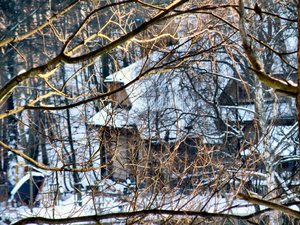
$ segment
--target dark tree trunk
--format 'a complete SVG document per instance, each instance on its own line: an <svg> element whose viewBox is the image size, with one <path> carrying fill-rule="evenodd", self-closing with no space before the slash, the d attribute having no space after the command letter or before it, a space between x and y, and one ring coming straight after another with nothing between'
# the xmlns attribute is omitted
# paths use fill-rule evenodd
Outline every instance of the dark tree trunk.
<svg viewBox="0 0 300 225"><path fill-rule="evenodd" d="M77 165L76 167L77 160L76 162L76 152L74 146L72 134L72 127L70 110L68 109L66 109L66 114L67 130L68 132L67 137L70 148L71 153L69 157L69 159L73 169L76 169ZM73 172L72 175L74 182L74 186L76 194L77 192L78 198L81 198L80 189L80 180L78 172ZM62 68L62 76L64 83L65 81L65 70L63 66ZM67 98L65 98L65 104L68 105L69 103ZM67 92L66 88L65 91Z"/></svg>

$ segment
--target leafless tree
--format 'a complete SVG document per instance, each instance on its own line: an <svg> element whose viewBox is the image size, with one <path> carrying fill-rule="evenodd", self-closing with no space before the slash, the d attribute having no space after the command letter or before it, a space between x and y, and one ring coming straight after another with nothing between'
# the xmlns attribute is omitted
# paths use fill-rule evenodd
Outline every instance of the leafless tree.
<svg viewBox="0 0 300 225"><path fill-rule="evenodd" d="M17 184L25 175L30 176L31 191L38 182L33 182L33 172L41 175L44 181L36 199L30 194L29 204L18 209L28 213L26 218L18 217L15 224L41 223L56 224L84 222L111 223L205 224L209 223L238 224L245 222L253 224L296 224L300 218L298 203L299 152L297 120L299 122L298 71L299 58L297 47L298 36L297 2L281 1L260 2L243 0L226 2L210 0L200 2L191 0L159 1L126 0L122 1L68 1L62 2L53 0L48 3L37 1L39 6L11 1L0 2L1 55L0 124L0 172L4 178L0 185ZM9 203L1 205L1 210L12 213L16 196L12 196ZM33 200L37 200L41 205L33 208ZM62 210L69 203L67 210Z"/></svg>

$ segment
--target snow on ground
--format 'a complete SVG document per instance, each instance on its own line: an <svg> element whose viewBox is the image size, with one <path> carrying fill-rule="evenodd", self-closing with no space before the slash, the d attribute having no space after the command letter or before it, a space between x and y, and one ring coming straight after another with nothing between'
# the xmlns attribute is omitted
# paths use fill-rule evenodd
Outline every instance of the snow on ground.
<svg viewBox="0 0 300 225"><path fill-rule="evenodd" d="M2 220L6 219L10 221L15 222L23 218L30 217L37 217L39 216L49 218L62 218L83 216L99 214L105 214L121 212L128 212L132 211L131 203L130 201L134 196L133 194L127 195L114 195L116 196L106 194L98 195L92 198L91 193L84 192L81 199L81 205L79 205L78 201L73 194L68 195L64 200L60 200L57 205L45 207L46 206L35 207L31 209L26 206L22 206L17 208L9 207L4 210L4 216L2 216ZM205 206L204 211L214 213L219 212L243 216L256 212L254 206L249 206L247 202L240 200L230 198L218 197L209 198L208 196L195 195L197 196L185 195L176 196L172 195L157 195L154 202L153 200L153 196L149 193L138 199L137 204L138 205L137 210L152 209L179 210L187 210L196 211L202 209L203 204L209 201L207 205ZM118 189L118 184L113 188ZM124 201L125 198L128 202Z"/></svg>

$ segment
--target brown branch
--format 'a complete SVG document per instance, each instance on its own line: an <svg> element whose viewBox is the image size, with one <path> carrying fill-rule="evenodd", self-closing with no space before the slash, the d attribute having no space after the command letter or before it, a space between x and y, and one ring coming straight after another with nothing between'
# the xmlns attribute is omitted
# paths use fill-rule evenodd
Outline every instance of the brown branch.
<svg viewBox="0 0 300 225"><path fill-rule="evenodd" d="M182 14L189 13L198 12L196 11L203 10L214 10L222 8L234 8L234 9L238 8L239 5L233 4L222 4L218 5L206 5L191 9L187 10L174 10L174 12ZM280 16L279 14L274 13L267 11L262 10L262 13L270 16L277 17L277 18L291 22L297 22L297 19L292 19ZM245 9L249 10L253 10L254 12L254 8L249 7L245 7Z"/></svg>
<svg viewBox="0 0 300 225"><path fill-rule="evenodd" d="M238 193L236 197L251 203L265 206L270 208L274 210L277 210L290 216L300 219L300 212L292 209L284 205L279 204L266 200L265 200L253 195L247 194Z"/></svg>
<svg viewBox="0 0 300 225"><path fill-rule="evenodd" d="M283 57L283 55L290 54L292 54L292 52L286 52L282 53L277 51L266 43L260 40L252 34L247 34L247 36L259 43L261 45L269 50L275 54L285 63L293 69L297 70L296 68ZM223 18L214 13L209 13L212 15L225 23L229 26L239 31L239 28L234 25Z"/></svg>
<svg viewBox="0 0 300 225"><path fill-rule="evenodd" d="M63 48L62 52L63 52L68 55L74 51L75 50L71 50L71 51L66 53L66 48L67 50L68 46L75 36L77 36L85 27L92 19L96 14L105 9L110 7L117 6L124 4L126 4L131 2L134 0L129 0L125 1L108 4L97 9L91 12L84 20L75 32L69 37L65 43L65 45ZM76 50L79 48L77 47L73 48Z"/></svg>
<svg viewBox="0 0 300 225"><path fill-rule="evenodd" d="M23 225L31 223L54 224L64 224L68 223L87 222L97 222L106 219L115 219L137 217L143 217L151 215L158 215L181 216L185 216L189 217L194 216L206 218L230 218L243 219L243 216L236 215L232 214L212 213L207 212L203 211L202 212L194 211L183 211L169 210L153 209L148 210L144 210L131 212L126 212L114 213L98 215L85 216L69 218L53 219L41 217L29 217L12 224L15 225Z"/></svg>
<svg viewBox="0 0 300 225"><path fill-rule="evenodd" d="M18 42L25 39L38 32L45 28L46 26L50 25L53 21L66 13L70 10L78 3L83 0L77 0L65 8L60 12L49 19L43 24L28 32L22 35L12 36L6 38L0 41L0 47L4 46L10 43L17 42Z"/></svg>
<svg viewBox="0 0 300 225"><path fill-rule="evenodd" d="M17 109L11 110L4 114L2 113L3 117L11 115L24 109L40 109L51 110L66 109L70 107L74 107L88 102L94 100L108 96L113 94L124 89L151 72L154 70L163 68L167 65L169 65L173 63L177 63L185 60L200 53L196 52L194 53L180 58L180 60L176 59L172 61L162 65L158 65L161 61L169 55L164 56L164 57L152 67L138 76L127 84L116 90L106 93L97 95L93 98L85 100L75 103L71 105L50 107L44 106L33 106L29 105L18 107ZM41 169L51 171L60 171L81 172L94 171L106 166L107 165L103 165L98 167L90 167L84 165L89 165L89 162L81 163L82 166L79 168L74 168L60 167L62 168L56 167L50 167L38 162L22 152L22 151L13 148L1 141L0 142L0 146L30 162L32 164ZM207 49L200 51L202 53L215 49L222 45L225 40L222 41L222 42L211 47ZM33 104L40 99L38 99L31 102ZM56 93L54 92L50 92L49 95ZM43 98L48 95L44 95ZM174 66L171 67L174 68Z"/></svg>
<svg viewBox="0 0 300 225"><path fill-rule="evenodd" d="M147 22L144 23L140 26L134 30L128 33L107 45L100 48L94 51L81 56L75 57L74 58L67 56L62 52L58 56L51 60L47 64L37 67L33 68L26 72L16 76L7 83L5 85L0 91L0 102L2 102L6 95L8 95L17 85L25 80L38 75L55 71L62 63L76 64L76 63L85 61L96 58L106 53L124 43L132 39L133 37L147 29L161 19L170 12L174 9L180 6L189 1L190 0L177 0L171 4L163 11L159 13Z"/></svg>
<svg viewBox="0 0 300 225"><path fill-rule="evenodd" d="M143 6L143 7L154 8L152 9L162 10L166 10L164 8L159 6L155 5L145 2L144 2L140 0L135 0L135 2Z"/></svg>
<svg viewBox="0 0 300 225"><path fill-rule="evenodd" d="M261 10L261 13L264 14L271 16L276 17L280 19L285 20L291 22L297 22L297 19L292 19L285 17L283 17L278 14L267 11ZM254 10L254 8L246 7L244 8L247 9Z"/></svg>
<svg viewBox="0 0 300 225"><path fill-rule="evenodd" d="M212 6L208 5L199 7L194 9L190 9L183 11L178 10L174 10L175 13L176 11L176 15L180 15L188 13L197 13L208 14L213 16L222 21L229 26L238 31L239 31L239 28L235 26L235 25L218 15L212 12L212 10L223 8L234 8L234 9L239 5L235 5L228 4L224 5ZM258 39L258 38L251 34L247 34L247 36L259 43L261 45L273 52L285 63L293 69L298 70L282 56L289 54L293 54L296 52L279 52L277 51L266 43ZM247 7L244 8L248 9L255 10L254 9ZM168 18L168 17L169 16L165 17ZM204 11L207 10L209 11ZM283 19L285 18L280 18Z"/></svg>
<svg viewBox="0 0 300 225"><path fill-rule="evenodd" d="M298 90L297 85L293 84L295 83L290 82L270 76L265 72L261 63L259 59L248 40L245 26L246 22L244 9L244 5L243 0L240 0L239 3L239 14L240 12L239 29L243 47L245 51L245 53L252 66L252 70L254 71L256 75L262 83L274 89L279 92L284 93L289 96L294 97L297 95Z"/></svg>
<svg viewBox="0 0 300 225"><path fill-rule="evenodd" d="M5 97L20 83L27 79L40 75L47 76L47 74L53 73L60 67L61 61L62 63L64 56L60 55L50 61L46 64L38 67L33 68L21 74L16 76L13 78L1 88L0 93L0 102L2 102Z"/></svg>
<svg viewBox="0 0 300 225"><path fill-rule="evenodd" d="M26 109L38 110L42 109L43 110L64 110L70 108L76 107L96 100L110 96L127 88L145 76L149 75L154 73L154 71L158 71L172 64L177 62L180 64L188 59L196 56L197 55L202 54L206 52L210 52L212 50L216 49L222 45L226 40L223 40L222 42L210 47L210 48L204 50L198 51L189 55L186 55L178 59L174 59L173 61L168 62L164 64L159 65L163 59L167 57L168 55L164 56L161 60L147 70L141 73L135 78L126 84L117 89L114 90L106 93L100 93L90 98L77 102L68 105L58 106L49 106L43 105L38 106L31 105L33 104L23 106L25 110ZM171 69L175 69L177 67L171 66Z"/></svg>
<svg viewBox="0 0 300 225"><path fill-rule="evenodd" d="M131 212L112 213L108 214L96 215L84 216L80 217L68 218L53 219L41 217L29 217L18 221L11 225L23 225L31 223L55 224L75 223L78 222L96 222L107 219L118 219L122 218L126 219L132 217L144 217L152 215L161 215L176 216L195 217L210 218L208 219L215 218L242 219L247 220L266 212L268 212L273 209L268 208L248 215L242 216L233 214L219 213L211 213L203 211L195 211L173 210L165 210L157 209L143 210Z"/></svg>
<svg viewBox="0 0 300 225"><path fill-rule="evenodd" d="M36 103L42 100L50 97L55 95L67 97L66 95L61 95L60 92L48 92L47 94L40 96L37 98L31 101L26 105L15 107L14 109L8 110L2 113L0 113L0 119L2 119L15 114L22 111L26 109L27 108L25 107L32 106Z"/></svg>
<svg viewBox="0 0 300 225"><path fill-rule="evenodd" d="M69 168L70 165L65 165L62 167L50 167L33 159L29 156L25 154L21 151L13 148L4 143L5 142L0 141L0 146L16 155L17 155L21 157L25 160L26 160L33 165L43 170L50 171L59 171L78 172L82 172L95 171L107 166L107 164L96 167L84 166L76 168ZM90 162L85 162L87 163L81 163L81 165L90 165ZM109 161L108 165L110 163Z"/></svg>
<svg viewBox="0 0 300 225"><path fill-rule="evenodd" d="M116 40L110 43L104 47L81 56L75 57L71 57L65 56L64 60L67 63L73 64L79 62L88 60L94 58L98 57L117 47L122 44L130 40L134 37L140 33L144 31L162 19L171 11L189 1L190 0L178 0L173 2L173 3L166 7L164 11L158 13L158 14L148 21L140 25L139 27Z"/></svg>

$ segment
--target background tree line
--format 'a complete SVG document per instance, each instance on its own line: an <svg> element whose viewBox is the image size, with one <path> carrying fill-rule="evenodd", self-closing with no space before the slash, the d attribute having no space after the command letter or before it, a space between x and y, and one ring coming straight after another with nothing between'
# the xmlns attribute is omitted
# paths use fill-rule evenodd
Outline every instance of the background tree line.
<svg viewBox="0 0 300 225"><path fill-rule="evenodd" d="M264 223L268 224L297 223L281 213L287 213L299 219L297 211L290 211L283 206L292 205L298 210L298 164L299 157L296 97L298 93L297 78L298 68L297 59L297 2L283 1L278 2L232 1L226 3L212 0L202 2L185 0L171 1L51 1L26 2L2 1L0 7L1 88L0 92L1 110L1 152L0 169L3 177L13 185L21 178L26 163L50 172L47 182L57 185L57 194L61 184L66 191L73 191L80 197L84 181L94 184L117 177L128 176L137 187L125 201L130 204L130 208L122 214L106 214L114 218L121 217L136 221L149 222L148 214L160 215L158 221L175 221L182 223L180 215L184 212L189 223L207 223L211 218L226 223ZM254 212L244 215L235 214L233 209L244 206L237 198L276 209L275 213L256 205ZM45 223L100 220L101 217L78 217L68 220L38 220ZM100 125L93 121L94 115L101 115L104 122ZM117 118L121 115L126 124L118 127ZM222 208L218 207L216 200L226 202ZM26 222L38 222L33 215Z"/></svg>

